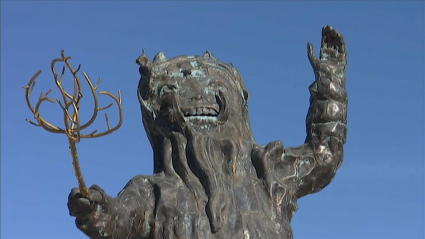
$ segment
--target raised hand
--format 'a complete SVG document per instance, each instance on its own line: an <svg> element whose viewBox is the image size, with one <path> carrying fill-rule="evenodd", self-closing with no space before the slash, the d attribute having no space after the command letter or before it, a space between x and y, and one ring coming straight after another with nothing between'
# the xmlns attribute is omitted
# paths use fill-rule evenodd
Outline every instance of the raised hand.
<svg viewBox="0 0 425 239"><path fill-rule="evenodd" d="M283 170L281 180L294 180L292 177L284 176L287 169L290 168L295 171L292 175L296 175L297 181L296 197L299 198L311 193L318 192L331 182L335 174L343 159L343 146L346 140L347 104L348 100L345 88L345 72L347 63L345 43L341 34L330 26L327 26L322 29L322 39L321 43L320 60L314 55L312 44L308 43L308 57L315 73L315 80L309 87L311 95L310 100L310 105L306 120L307 136L304 144L299 147L285 149L285 157L283 161L278 163L277 169Z"/></svg>
<svg viewBox="0 0 425 239"><path fill-rule="evenodd" d="M346 49L344 39L342 35L335 29L330 26L327 26L322 29L322 36L320 56L320 60L315 56L313 51L313 47L311 43L308 44L308 57L312 66L315 71L330 71L334 74L340 75L345 73L347 63L346 54Z"/></svg>
<svg viewBox="0 0 425 239"><path fill-rule="evenodd" d="M308 140L314 135L330 136L334 133L339 133L338 138L345 143L345 128L347 112L347 96L345 88L345 73L347 64L345 43L342 35L336 30L329 26L325 26L322 31L322 38L320 56L320 60L313 54L313 48L312 44L308 43L308 57L315 73L315 80L309 88L312 97L310 101L310 107L307 119L307 126ZM344 125L335 126L338 128L328 129L330 124L324 125L319 123L332 123L343 123Z"/></svg>

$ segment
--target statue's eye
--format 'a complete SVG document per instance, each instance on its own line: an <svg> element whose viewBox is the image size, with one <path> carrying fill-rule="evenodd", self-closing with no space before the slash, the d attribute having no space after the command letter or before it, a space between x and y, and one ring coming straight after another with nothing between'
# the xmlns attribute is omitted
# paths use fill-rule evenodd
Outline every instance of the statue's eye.
<svg viewBox="0 0 425 239"><path fill-rule="evenodd" d="M186 70L181 70L181 73L183 73L183 76L186 77L189 75L191 75L192 71L191 73L191 70L185 69Z"/></svg>
<svg viewBox="0 0 425 239"><path fill-rule="evenodd" d="M215 82L211 82L209 85L209 87L213 89L214 90L221 90L226 89L226 90L228 89L226 85L223 82L219 81L213 81Z"/></svg>
<svg viewBox="0 0 425 239"><path fill-rule="evenodd" d="M172 84L165 84L161 86L159 91L159 95L161 96L165 93L167 93L176 92L177 90L177 86Z"/></svg>

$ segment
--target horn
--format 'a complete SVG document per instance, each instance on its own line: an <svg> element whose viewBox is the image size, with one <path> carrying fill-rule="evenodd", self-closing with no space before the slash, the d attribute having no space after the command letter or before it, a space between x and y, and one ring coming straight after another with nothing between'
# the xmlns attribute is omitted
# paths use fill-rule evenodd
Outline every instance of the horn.
<svg viewBox="0 0 425 239"><path fill-rule="evenodd" d="M154 58L154 63L158 63L165 62L167 59L164 53L162 51L158 53L157 53Z"/></svg>
<svg viewBox="0 0 425 239"><path fill-rule="evenodd" d="M212 54L211 52L207 51L203 54L203 58L208 59L216 59Z"/></svg>

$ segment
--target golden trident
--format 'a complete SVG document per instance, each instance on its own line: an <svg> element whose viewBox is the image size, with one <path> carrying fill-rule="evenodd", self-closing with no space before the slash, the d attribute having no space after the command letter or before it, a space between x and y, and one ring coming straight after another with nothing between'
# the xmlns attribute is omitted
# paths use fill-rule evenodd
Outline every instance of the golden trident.
<svg viewBox="0 0 425 239"><path fill-rule="evenodd" d="M46 93L41 92L39 99L35 107L32 106L29 99L36 83L36 79L43 70L38 70L24 88L26 101L37 122L37 124L27 119L26 121L36 126L39 126L52 133L61 133L67 136L73 161L72 161L81 194L85 197L89 197L89 191L86 186L80 168L76 145L82 138L94 138L103 136L111 133L117 130L121 126L123 121L121 92L118 90L118 98L109 92L103 91L97 92L100 94L109 96L116 102L119 112L119 122L115 127L111 128L107 114L105 114L107 130L103 132L94 131L88 134L82 134L81 131L89 127L95 120L99 111L107 109L113 105L112 103L104 107L99 107L96 89L100 86L100 77L95 87L84 70L82 73L90 88L94 101L94 107L92 116L87 123L83 124L80 121L80 117L79 112L81 100L83 97L80 79L77 74L81 67L80 64L75 71L69 62L70 57L66 57L63 49L61 52L61 58L54 59L51 63L51 70L53 74L55 82L63 98L63 103L58 97L56 100L63 111L64 129L56 126L50 123L42 117L39 112L40 107L43 102L47 101L54 103L55 101L47 96L53 89L49 89ZM67 67L74 77L74 91L72 95L63 89L62 82L66 67ZM56 71L55 64L59 62L64 62L60 78Z"/></svg>

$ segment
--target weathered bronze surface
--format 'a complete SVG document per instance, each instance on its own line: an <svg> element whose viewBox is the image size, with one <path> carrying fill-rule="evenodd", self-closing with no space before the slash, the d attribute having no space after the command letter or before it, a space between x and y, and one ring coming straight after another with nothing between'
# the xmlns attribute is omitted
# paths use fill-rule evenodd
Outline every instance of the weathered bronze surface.
<svg viewBox="0 0 425 239"><path fill-rule="evenodd" d="M168 60L161 51L151 62L144 54L137 59L141 76L138 89L138 94L143 116L143 123L154 152L154 176L135 176L115 198L110 197L99 187L95 185L90 188L90 197L82 197L77 187L70 192L68 205L71 215L76 217L77 227L91 238L287 238L292 238L290 223L293 214L297 209L297 199L311 193L318 192L331 182L343 158L343 148L346 138L347 95L345 89L346 51L343 37L333 27L327 26L322 29L320 60L314 56L312 44L308 44L308 56L316 77L309 89L311 94L310 105L306 121L307 135L304 145L294 148L284 148L280 141L275 141L263 146L254 141L249 123L247 105L249 96L237 69L221 62L207 52L202 56L181 56Z"/></svg>

